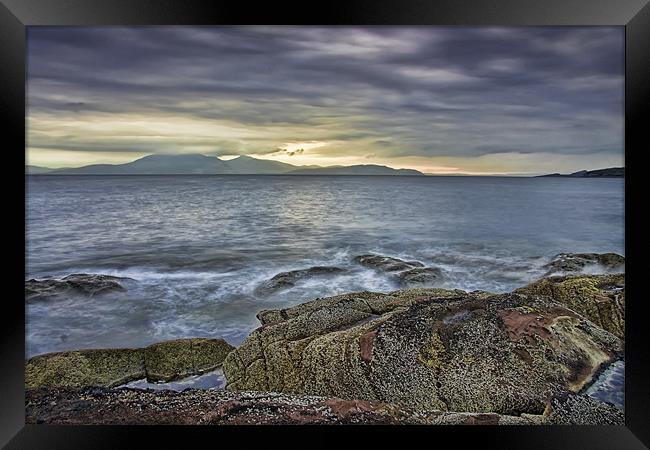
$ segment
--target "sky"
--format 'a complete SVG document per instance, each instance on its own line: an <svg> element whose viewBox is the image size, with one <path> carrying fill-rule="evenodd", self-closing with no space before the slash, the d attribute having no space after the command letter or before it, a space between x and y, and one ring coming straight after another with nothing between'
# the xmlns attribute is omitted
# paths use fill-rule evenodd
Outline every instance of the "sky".
<svg viewBox="0 0 650 450"><path fill-rule="evenodd" d="M413 168L426 173L479 175L563 173L623 165L624 35L623 27L306 27L286 26L206 27L168 26L156 27L28 27L27 110L27 164L50 167L72 167L98 163L125 163L150 154L198 153L227 159L242 154L300 165L381 164L396 168Z"/></svg>

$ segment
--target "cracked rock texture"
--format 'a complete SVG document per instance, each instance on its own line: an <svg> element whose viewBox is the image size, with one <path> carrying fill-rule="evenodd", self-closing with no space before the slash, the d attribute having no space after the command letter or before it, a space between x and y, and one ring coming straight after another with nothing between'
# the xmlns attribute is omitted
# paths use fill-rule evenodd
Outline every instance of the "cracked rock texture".
<svg viewBox="0 0 650 450"><path fill-rule="evenodd" d="M314 300L285 310L263 311L257 317L263 325L251 333L241 346L227 356L223 365L228 391L255 390L384 402L420 410L462 411L474 413L493 413L518 416L522 413L540 415L554 396L580 391L601 367L620 357L623 351L623 341L564 305L544 296L513 294L492 295L484 292L467 293L459 290L431 289L408 289L385 294L361 292Z"/></svg>
<svg viewBox="0 0 650 450"><path fill-rule="evenodd" d="M90 386L117 386L131 381L145 378L149 381L169 381L209 371L221 366L226 355L234 348L222 339L212 339L197 338L193 339L182 339L160 342L144 348L130 349L93 349L52 353L35 356L26 362L25 379L26 387L57 386L71 386L75 387Z"/></svg>
<svg viewBox="0 0 650 450"><path fill-rule="evenodd" d="M522 294L546 296L584 316L594 323L620 338L624 338L625 310L625 274L614 274L612 275L591 275L557 276L545 278L515 291Z"/></svg>

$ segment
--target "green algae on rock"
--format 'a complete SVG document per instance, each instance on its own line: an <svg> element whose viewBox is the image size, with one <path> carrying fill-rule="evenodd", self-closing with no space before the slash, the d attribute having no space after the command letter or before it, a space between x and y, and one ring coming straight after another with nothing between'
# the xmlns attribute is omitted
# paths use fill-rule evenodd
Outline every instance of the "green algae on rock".
<svg viewBox="0 0 650 450"><path fill-rule="evenodd" d="M623 350L622 341L565 306L548 298L515 294L492 295L483 292L469 293L457 290L431 289L412 289L383 294L368 292L352 293L313 301L280 311L263 311L258 316L262 324L239 347L227 356L223 366L228 390L256 390L386 402L426 410L489 412L508 415L541 414L550 398L568 392L578 392L601 366L619 357Z"/></svg>
<svg viewBox="0 0 650 450"><path fill-rule="evenodd" d="M94 385L101 386L116 386L127 382L145 377L146 373L141 349L90 349L46 354L33 357L26 362L25 377L25 382L28 387L49 386L72 386L77 387Z"/></svg>
<svg viewBox="0 0 650 450"><path fill-rule="evenodd" d="M28 387L55 386L70 386L74 387L91 386L117 386L131 381L145 378L149 381L168 381L206 372L220 366L226 356L234 347L221 339L212 339L197 338L166 341L143 348L131 349L92 349L52 353L35 356L26 362L25 382Z"/></svg>
<svg viewBox="0 0 650 450"><path fill-rule="evenodd" d="M213 370L221 365L225 357L234 347L221 339L193 338L195 339L177 339L153 344L143 349L144 359L148 381L169 381Z"/></svg>
<svg viewBox="0 0 650 450"><path fill-rule="evenodd" d="M546 296L587 318L594 323L620 338L624 338L625 320L625 274L613 274L611 275L587 275L557 276L544 278L514 291L519 294Z"/></svg>

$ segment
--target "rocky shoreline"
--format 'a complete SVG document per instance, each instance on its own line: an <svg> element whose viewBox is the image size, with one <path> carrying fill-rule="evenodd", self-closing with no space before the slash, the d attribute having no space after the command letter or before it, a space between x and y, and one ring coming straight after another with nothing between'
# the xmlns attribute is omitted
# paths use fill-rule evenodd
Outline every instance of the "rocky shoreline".
<svg viewBox="0 0 650 450"><path fill-rule="evenodd" d="M624 361L624 273L599 275L573 274L592 262L620 269L625 259L614 254L561 254L548 270L562 269L565 275L549 276L505 294L437 288L408 288L386 293L358 292L313 300L287 309L259 311L260 324L237 349L220 339L185 339L163 342L139 349L98 349L52 353L33 357L26 362L26 411L28 423L72 423L303 424L373 423L439 424L624 424L622 409L585 394L600 373L613 364ZM225 390L187 389L181 392L120 387L132 380L168 381L211 371L221 366L227 382ZM361 255L358 263L392 274L424 275L425 283L440 277L440 272L417 263L378 255ZM283 288L303 276L328 274L333 268L279 274L267 288Z"/></svg>
<svg viewBox="0 0 650 450"><path fill-rule="evenodd" d="M93 424L149 425L315 425L356 424L411 425L524 425L561 424L590 425L623 425L623 413L612 406L585 396L570 396L552 399L543 414L512 416L489 413L469 413L432 410L421 410L382 402L264 392L244 391L234 392L218 390L186 390L181 392L132 389L111 389L98 387L78 388L39 388L26 390L26 424L88 425Z"/></svg>

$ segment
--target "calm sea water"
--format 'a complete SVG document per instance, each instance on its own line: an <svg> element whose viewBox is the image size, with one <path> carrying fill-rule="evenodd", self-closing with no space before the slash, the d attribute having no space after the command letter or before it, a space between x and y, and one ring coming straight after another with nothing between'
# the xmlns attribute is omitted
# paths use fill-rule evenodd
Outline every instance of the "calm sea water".
<svg viewBox="0 0 650 450"><path fill-rule="evenodd" d="M258 325L255 315L261 309L287 307L313 298L360 290L388 291L397 288L388 277L357 265L351 260L355 255L372 252L412 260L443 269L445 280L441 286L506 292L540 277L548 260L558 252L624 252L624 181L620 179L510 178L477 177L175 176L28 176L27 181L27 277L61 276L81 272L131 277L127 291L94 298L72 298L27 305L27 355L78 348L142 346L165 339L185 337L222 337L236 346ZM270 296L255 296L254 289L263 281L282 271L306 268L317 265L334 265L348 270L343 274L309 278L286 290Z"/></svg>

